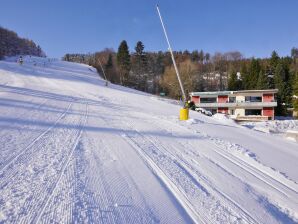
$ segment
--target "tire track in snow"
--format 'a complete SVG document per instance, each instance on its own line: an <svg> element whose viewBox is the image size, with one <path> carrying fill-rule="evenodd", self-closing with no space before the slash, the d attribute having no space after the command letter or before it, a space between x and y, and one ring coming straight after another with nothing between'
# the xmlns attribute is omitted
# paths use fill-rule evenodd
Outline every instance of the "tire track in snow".
<svg viewBox="0 0 298 224"><path fill-rule="evenodd" d="M72 101L68 106L66 110L64 111L54 123L52 126L51 126L46 130L39 135L33 140L24 148L18 152L15 156L5 161L7 162L2 168L1 166L0 172L0 176L2 175L4 170L6 169L13 163L23 154L39 140L56 126L61 119L66 115L73 103Z"/></svg>
<svg viewBox="0 0 298 224"><path fill-rule="evenodd" d="M69 154L65 160L64 164L59 175L58 176L57 180L56 180L54 185L51 190L50 188L49 194L43 205L42 205L38 215L37 216L33 221L36 223L39 223L40 219L42 216L51 199L52 196L57 188L58 185L61 179L61 178L65 171L76 148L78 145L82 135L84 127L86 124L88 116L88 104L86 104L86 111L84 116L84 120L80 125L80 130L78 131L76 139L74 144Z"/></svg>

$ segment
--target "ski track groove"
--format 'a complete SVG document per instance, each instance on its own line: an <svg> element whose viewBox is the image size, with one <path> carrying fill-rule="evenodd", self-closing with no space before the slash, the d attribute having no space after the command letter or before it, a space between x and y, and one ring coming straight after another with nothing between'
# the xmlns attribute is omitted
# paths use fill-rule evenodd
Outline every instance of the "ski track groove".
<svg viewBox="0 0 298 224"><path fill-rule="evenodd" d="M129 180L129 181L132 185L134 189L138 194L136 197L140 197L141 202L137 201L139 203L135 205L138 209L142 205L143 205L146 212L150 211L151 215L152 213L151 209L150 207L146 201L145 197L142 195L138 187L126 166L123 164L122 163L122 168L127 172L123 172L128 176L126 176ZM147 213L145 214L143 214L137 210L136 212L135 209L129 209L129 214L126 214L125 216L126 218L127 216L126 221L130 221L129 223L138 223L140 219L141 221L142 219L142 224L144 221L143 219L147 217ZM107 126L111 125L111 122L107 121L106 119L102 118L102 120ZM157 217L155 215L152 221L152 217L150 217L150 224L153 220L160 219ZM129 183L125 182L127 186L130 190L131 187L127 184ZM122 139L123 139L123 136L119 135L117 136ZM122 201L119 199L115 201ZM112 143L109 143L109 146L112 147L110 144ZM117 155L119 156L118 154L122 152L118 152ZM105 187L108 184L104 184ZM117 197L117 193L112 195L116 195ZM113 205L113 209L115 209L114 207ZM127 142L126 138L125 141ZM127 144L131 145L130 143ZM118 157L115 155L114 155L114 156ZM141 205L139 204L140 202L141 204ZM144 215L145 217L142 216Z"/></svg>
<svg viewBox="0 0 298 224"><path fill-rule="evenodd" d="M221 146L221 147L213 141L210 137L206 139L209 140L211 144L212 144L216 147L211 147L212 150L221 157L222 157L243 170L253 176L260 181L271 187L281 194L285 195L286 197L290 198L290 196L284 191L290 191L294 193L295 194L297 194L295 189L294 188L282 183L278 180L267 174L261 170L254 166L250 164L238 157L234 155L230 152ZM184 144L180 142L176 141L177 144L180 144L187 148L191 148L190 149L195 147L196 146L188 142ZM211 158L208 155L207 157L204 155L205 158L210 160L212 162ZM189 128L182 126L183 127L190 132L192 132ZM191 150L189 150L194 156L198 156ZM163 121L165 122L169 122L170 121L159 120L158 124ZM278 184L279 187L275 187L273 183ZM286 178L286 180L293 184L292 181ZM228 171L222 167L222 169L226 170L226 172L231 173ZM218 163L213 161L214 163L219 165L220 166ZM169 133L167 129L165 131ZM180 160L183 159L180 156ZM234 158L234 160L230 158L230 157ZM267 180L263 179L267 177ZM176 126L178 126L177 123Z"/></svg>
<svg viewBox="0 0 298 224"><path fill-rule="evenodd" d="M163 170L154 160L147 152L143 150L143 145L140 145L139 141L134 140L133 137L128 137L130 136L125 135L125 131L123 129L124 136L124 140L130 144L137 152L148 167L161 180L176 199L185 210L188 214L195 222L198 220L203 223L211 223L213 222L204 215L206 214L199 214L193 207L186 194L179 189L171 179ZM235 203L235 202L224 197L227 200L234 204L234 206L244 213L248 218L243 217L243 220L246 220L246 222L250 223L252 222L248 220L254 220L253 224L254 223L258 223L251 216L248 212L241 208L241 206ZM129 123L125 122L125 126L129 127L130 129L135 131L135 134L139 135L144 141L149 139L144 136L134 127L133 123L127 124ZM150 144L154 146L157 150L162 151L157 145L150 140ZM195 177L189 173L193 183L196 185L193 181L198 181ZM228 208L232 210L236 214L237 214L229 205ZM173 161L177 160L173 156ZM221 194L221 198L225 195ZM177 194L180 195L177 198Z"/></svg>
<svg viewBox="0 0 298 224"><path fill-rule="evenodd" d="M175 198L185 210L185 211L193 221L195 223L207 223L205 224L212 223L212 222L205 217L201 217L192 207L191 203L187 200L187 198L184 193L179 190L179 189L163 171L150 157L147 153L143 151L142 147L140 146L128 136L122 136L123 139L133 147L148 167L165 185Z"/></svg>
<svg viewBox="0 0 298 224"><path fill-rule="evenodd" d="M47 99L45 100L41 103L37 105L30 108L30 116L32 116L32 111L38 110L40 108L48 101L50 100ZM2 168L4 167L6 163L10 161L12 158L13 160L14 155L12 154L13 155L4 161L1 161L0 164L0 173L2 172ZM19 115L13 118L17 119L23 117L27 117L24 115L28 114L25 112L24 113L18 114ZM7 138L8 134L6 132L5 134L0 137L2 138ZM17 155L18 153L19 152L14 153ZM33 100L29 101L32 102L33 102ZM18 151L20 151L19 149Z"/></svg>
<svg viewBox="0 0 298 224"><path fill-rule="evenodd" d="M17 153L13 158L9 159L9 161L2 167L0 171L0 176L6 168L7 168L18 159L21 155L27 151L27 149L31 148L34 144L46 134L53 129L62 118L66 115L70 108L73 103L72 101L68 106L68 107L59 117L52 126L51 126L46 130L39 135L24 148Z"/></svg>
<svg viewBox="0 0 298 224"><path fill-rule="evenodd" d="M269 186L273 188L280 193L285 195L288 196L285 192L276 187L272 184L265 180L261 177L254 175L254 172L256 172L260 171L262 175L267 175L255 167L252 166L253 170L251 171L248 170L243 167L240 162L236 163L232 160L229 162L235 163L233 164L241 168L245 171L266 184ZM213 191L215 191L228 201L233 204L236 208L240 209L249 219L254 221L255 223L259 223L252 216L252 215L236 202L233 200L227 195L220 191L219 191L210 185L210 184L206 183L211 186ZM279 181L269 175L267 176L273 180L271 181L277 181L275 182L280 183ZM215 153L219 153L218 150L221 149L218 145L215 145L216 147ZM187 164L183 158L182 158L178 155L178 157L186 166ZM140 135L142 135L139 131L134 128L135 127L129 126L133 129ZM295 194L296 192L292 189L285 185L281 185L284 186L289 190L292 190ZM191 170L191 168L186 170L191 171L188 173L193 173ZM224 156L220 154L220 156L226 158L224 159L229 159ZM175 156L171 155L174 156L171 158L175 159L177 157L175 154ZM246 218L245 217L246 221L251 222ZM209 161L211 159L207 157L206 157ZM176 141L177 143L181 144L180 142ZM250 165L248 164L244 161L246 165ZM187 127L186 130L190 131ZM197 178L194 177L195 181ZM168 151L167 149L168 153L171 153ZM226 152L230 154L232 153ZM146 138L145 136L142 137ZM214 144L216 143L211 142ZM197 176L196 174L193 175ZM157 122L160 123L160 122L161 121ZM155 146L156 148L156 143Z"/></svg>
<svg viewBox="0 0 298 224"><path fill-rule="evenodd" d="M83 132L84 127L86 124L88 116L88 104L86 104L86 109L85 113L84 120L80 125L80 129L76 134L77 136L74 144L71 150L71 151L66 159L59 175L54 185L50 190L48 195L37 216L33 222L38 223L39 223L40 219L42 216L51 199L52 196L55 192L63 174L67 167L76 148L80 140L81 136Z"/></svg>
<svg viewBox="0 0 298 224"><path fill-rule="evenodd" d="M130 186L128 185L129 189L135 191L137 196L140 200L136 200L137 204L134 204L134 208L129 210L131 215L124 213L126 218L124 222L135 223L140 223L140 219L142 224L143 223L159 223L160 221L160 217L155 215L154 210L152 211L152 208L147 204L146 199L141 193L138 187L130 173L127 169L127 168L123 163L122 168L127 171L125 173L128 175L125 177L131 180L125 183L129 183L133 184ZM122 139L135 151L137 156L141 158L141 159L148 168L153 174L154 176L157 180L162 186L164 188L166 187L166 183L153 171L151 165L150 167L141 155L140 157L140 152L136 151L135 147L134 146L133 147L131 142L128 142L128 138L127 140L123 135L125 131L123 131L123 134L118 134L117 136ZM180 204L181 208L184 210L183 206L181 204L178 199L174 196L172 191L167 188L165 189L171 196L176 202L176 203ZM119 124L118 121L116 125L116 126L105 118L100 118L103 120L106 125L111 126L117 128ZM190 215L186 212L185 213L188 217L188 219L191 219ZM116 157L118 157L120 152L121 155L123 151L119 151ZM140 208L143 207L143 210L139 210L138 208ZM111 142L107 145L109 145L112 147ZM119 199L115 201L119 201L121 199ZM203 222L206 223L211 223L209 222Z"/></svg>
<svg viewBox="0 0 298 224"><path fill-rule="evenodd" d="M137 135L141 136L142 139L145 140L149 141L149 145L152 145L153 147L161 152L164 151L166 151L166 153L170 154L170 159L171 157L173 161L177 161L177 157L177 156L167 150L166 149L162 144L157 144L147 137L143 135L131 124L126 123L127 127L128 126L135 131ZM223 198L231 203L241 211L249 218L245 218L245 216L243 216L244 220L245 220L249 223L252 223L248 220L254 220L254 223L257 223L253 217L245 210L238 204L232 200L231 201L229 197L225 197L226 195L219 191L220 192L217 191ZM147 154L147 152L144 151L142 146L139 146L139 141L134 141L131 137L130 140L134 142L134 144L138 145L138 149L139 148L146 153L152 161L157 166L162 170L162 169L154 160L150 158L151 156ZM199 180L194 176L192 171L190 172L188 172L192 181L193 182L197 180L200 186ZM205 217L204 223L211 223L211 220L207 219L207 217ZM187 195L183 192L181 192L179 188L177 188L184 196L187 200L189 200L188 199ZM203 216L204 218L204 214L198 215L200 218L201 220ZM171 181L171 177L168 177L169 181ZM233 211L233 210L229 205L228 207ZM164 149L165 150L161 150L161 146ZM182 157L178 157L181 161ZM236 213L238 212L234 211L235 214L238 214ZM194 183L195 185L197 184L195 183ZM195 211L196 213L198 212L196 211ZM159 145L160 145L160 147L158 146Z"/></svg>
<svg viewBox="0 0 298 224"><path fill-rule="evenodd" d="M14 210L6 210L6 213L9 212L9 220L14 222L17 220L21 223L27 223L32 221L30 220L36 216L34 211L38 210L39 203L43 203L43 197L51 188L57 174L56 172L61 170L63 159L67 154L60 150L58 146L53 142L55 135L60 134L57 132L49 130L50 136L46 136L47 133L43 136L44 140L35 144L31 151L27 150L29 154L23 158L18 160L18 168L23 172L19 172L12 168L5 173L5 177L1 183L0 189L5 189L6 194L12 194L12 201L14 201L22 195L26 194L25 192L30 193L24 198L24 202L18 201L18 209ZM65 116L67 112L73 103L71 102L68 109L60 119L65 118L67 122L73 123L77 120L82 120L82 118L78 119L76 115ZM62 128L58 130L63 134L69 132L67 136L71 138L74 137L77 130ZM28 173L27 167L31 167L31 163L38 168L35 177ZM54 147L58 150L50 150L51 154L43 152L47 150L44 144L48 147ZM0 205L2 207L6 197L4 194L0 199L1 204ZM42 184L36 182L36 178L42 178ZM13 184L12 180L16 183L8 188L4 188L4 186ZM44 160L53 161L52 163L42 163ZM40 157L41 163L37 163L36 157ZM30 162L28 166L28 162L32 157L36 158ZM69 150L71 150L71 145L66 145ZM24 185L25 188L21 188L20 184ZM46 173L45 177L48 179L43 179ZM11 200L7 203L11 204ZM77 125L79 129L80 124ZM14 191L7 191L10 189ZM30 190L34 188L34 191Z"/></svg>
<svg viewBox="0 0 298 224"><path fill-rule="evenodd" d="M185 194L185 193L180 190L171 179L155 161L145 152L140 144L132 139L132 138L126 135L124 129L123 131L123 135L120 135L124 140L132 146L148 167L157 177L160 181L164 183L168 190L178 202L185 211L193 221L195 223L204 223L208 224L213 222L212 221L208 219L208 218L197 213L197 211L193 209L192 205ZM142 136L136 129L129 124L125 122L125 125L134 130L136 134Z"/></svg>
<svg viewBox="0 0 298 224"><path fill-rule="evenodd" d="M235 155L224 148L225 147L220 146L214 142L214 138L208 136L207 139L208 140L215 146L216 146L216 150L213 150L213 151L226 159L230 160L231 163L232 161L235 165L239 166L254 176L261 181L267 184L284 195L289 197L284 191L277 188L272 184L271 183L267 183L262 177L258 177L251 171L249 171L242 167L242 164L246 164L243 166L246 166L253 170L261 176L266 177L271 180L280 184L281 185L297 194L298 192L297 190L287 184L283 183L279 180L273 177L265 171L262 170L248 163L244 160L240 158L235 156ZM159 122L165 122L173 124L175 124L175 126L179 128L183 128L189 132L190 133L195 134L199 134L195 132L184 126L161 119L159 119ZM286 179L294 185L297 186L294 182L282 176L281 178L285 178ZM229 159L229 155L236 159L233 160ZM222 149L224 150L225 155L221 155ZM193 145L189 143L186 143L192 147L193 147ZM239 162L238 163L233 161L237 160ZM167 131L169 130L164 130Z"/></svg>
<svg viewBox="0 0 298 224"><path fill-rule="evenodd" d="M221 197L233 205L242 212L245 214L241 216L241 217L245 219L248 223L251 223L250 219L254 221L254 223L258 223L253 217L251 214L235 201L230 198L230 197L210 184L208 180L204 177L204 178L199 176L195 173L191 167L191 166L188 161L180 156L178 157L180 161L179 162L175 159L178 155L171 152L162 144L160 144L160 148L161 147L169 154L170 154L173 160L176 160L176 163L180 166L192 177L201 184L209 190L207 191L212 192L213 195L219 194L216 196L221 195L218 197ZM157 147L160 142L156 143L152 139L148 137L148 139L151 143ZM174 148L177 153L180 150L178 149L172 145L171 144L172 149ZM237 214L239 212L237 211L233 211ZM228 207L232 209L230 206Z"/></svg>
<svg viewBox="0 0 298 224"><path fill-rule="evenodd" d="M44 100L40 103L31 107L32 108L28 108L25 110L30 110L30 113L33 111L37 110L43 106L48 100L49 102L49 99L46 99ZM17 119L18 118L26 117L25 115L29 112L25 112L18 114L18 116L13 117ZM34 98L31 98L30 101L25 102L28 104L33 104ZM30 114L31 117L32 114Z"/></svg>

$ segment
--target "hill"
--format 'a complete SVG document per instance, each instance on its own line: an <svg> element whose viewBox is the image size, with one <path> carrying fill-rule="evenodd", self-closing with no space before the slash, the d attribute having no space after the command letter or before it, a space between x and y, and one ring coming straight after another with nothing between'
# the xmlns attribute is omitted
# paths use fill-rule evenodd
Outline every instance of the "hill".
<svg viewBox="0 0 298 224"><path fill-rule="evenodd" d="M40 46L35 43L34 41L24 38L20 38L14 31L11 31L0 26L0 59L4 57L5 56L26 55L40 56L41 57L45 56L45 54L42 50Z"/></svg>
<svg viewBox="0 0 298 224"><path fill-rule="evenodd" d="M298 181L297 164L298 158L297 143L287 141L280 137L246 128L220 118L207 117L192 111L188 122L179 121L177 117L180 107L176 101L169 100L113 84L106 85L91 66L43 58L25 57L23 65L18 65L13 57L0 62L0 214L0 223L134 223L298 223Z"/></svg>

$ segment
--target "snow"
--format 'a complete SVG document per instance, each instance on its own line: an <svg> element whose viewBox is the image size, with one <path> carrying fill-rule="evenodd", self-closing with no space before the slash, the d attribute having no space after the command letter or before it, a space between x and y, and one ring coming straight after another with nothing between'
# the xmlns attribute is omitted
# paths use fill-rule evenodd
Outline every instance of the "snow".
<svg viewBox="0 0 298 224"><path fill-rule="evenodd" d="M298 150L298 143L276 136L272 132L265 133L241 126L221 114L209 117L191 110L189 121L178 121L180 103L112 84L106 87L104 82L90 66L45 58L25 57L23 65L17 65L15 57L0 62L0 223L293 223L298 222L298 174L297 170ZM290 129L295 130L296 121L268 122L262 126L280 132Z"/></svg>
<svg viewBox="0 0 298 224"><path fill-rule="evenodd" d="M298 120L286 119L288 120L275 120L271 121L253 122L244 122L240 124L243 125L243 126L257 131L266 133L271 134L275 136L281 137L288 140L296 142L297 141L295 138L287 136L287 133L296 132L298 131Z"/></svg>
<svg viewBox="0 0 298 224"><path fill-rule="evenodd" d="M264 132L269 133L284 133L291 130L295 130L298 131L298 120L272 120L274 121L255 122L246 122L241 125L243 125L253 129L258 130L262 129Z"/></svg>
<svg viewBox="0 0 298 224"><path fill-rule="evenodd" d="M213 115L213 118L217 120L219 122L223 124L234 126L236 126L237 125L235 121L227 116L226 114L217 113Z"/></svg>

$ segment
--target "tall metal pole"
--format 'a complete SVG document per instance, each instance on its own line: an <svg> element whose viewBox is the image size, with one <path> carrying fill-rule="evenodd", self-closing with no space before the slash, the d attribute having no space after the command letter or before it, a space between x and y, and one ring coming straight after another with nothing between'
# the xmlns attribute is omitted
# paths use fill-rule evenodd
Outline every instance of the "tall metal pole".
<svg viewBox="0 0 298 224"><path fill-rule="evenodd" d="M179 83L183 97L183 101L186 102L186 97L184 89L181 81L180 76L175 60L170 43L168 37L165 26L163 22L163 20L160 12L159 7L160 6L156 5L157 10L161 23L164 33L166 40L168 44L169 49L171 56L175 71L176 71L176 73Z"/></svg>
<svg viewBox="0 0 298 224"><path fill-rule="evenodd" d="M108 84L108 82L105 72L101 63L99 59L98 61L100 66L103 73L104 77L106 81L106 87Z"/></svg>

